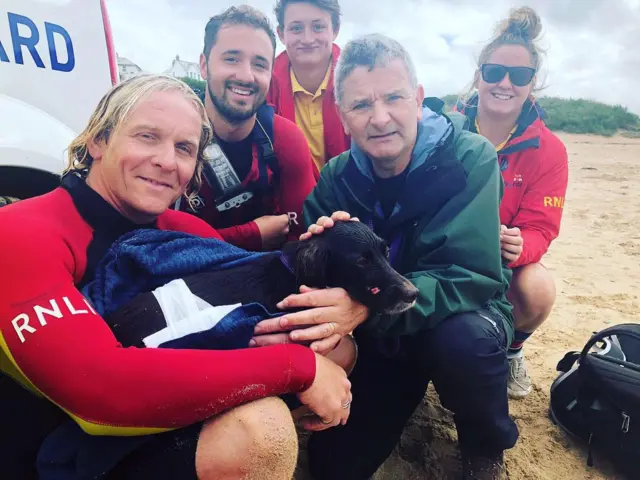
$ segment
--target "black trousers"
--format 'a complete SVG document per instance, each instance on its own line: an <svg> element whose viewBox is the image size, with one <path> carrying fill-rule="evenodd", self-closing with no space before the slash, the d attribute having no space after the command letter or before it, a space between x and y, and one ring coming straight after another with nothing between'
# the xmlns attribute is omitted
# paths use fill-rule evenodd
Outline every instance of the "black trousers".
<svg viewBox="0 0 640 480"><path fill-rule="evenodd" d="M351 376L353 399L350 417L346 426L312 434L308 444L309 465L312 476L318 480L357 480L371 477L391 453L398 441L406 423L424 396L429 382L433 381L443 405L453 413L458 434L460 448L473 454L495 457L515 445L518 437L517 427L509 415L507 391L508 369L506 335L502 319L488 310L454 315L434 328L409 337L397 339L398 350L392 355L381 353L380 342L356 332L359 346L359 360Z"/></svg>
<svg viewBox="0 0 640 480"><path fill-rule="evenodd" d="M136 480L148 479L161 480L168 479L196 480L195 455L201 423L175 430L150 436L149 440L119 462L114 470L100 474L100 465L91 464L91 457L77 458L60 458L57 464L40 464L38 469L37 457L44 441L55 429L70 421L65 413L48 401L34 395L6 376L0 375L0 451L0 479L5 480L35 480L39 478L71 479ZM107 449L118 443L118 437L102 437L103 444ZM102 461L101 454L110 452L95 451L95 459L98 464Z"/></svg>

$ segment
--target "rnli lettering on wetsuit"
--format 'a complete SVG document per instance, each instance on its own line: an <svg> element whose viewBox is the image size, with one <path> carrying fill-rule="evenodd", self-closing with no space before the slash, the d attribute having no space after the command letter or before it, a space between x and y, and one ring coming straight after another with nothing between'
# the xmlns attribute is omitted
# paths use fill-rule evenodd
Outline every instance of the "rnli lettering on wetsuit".
<svg viewBox="0 0 640 480"><path fill-rule="evenodd" d="M70 72L75 68L75 55L72 39L68 31L60 25L54 23L46 22L39 28L31 18L9 11L7 15L8 29L10 36L10 46L2 43L2 38L0 38L0 62L11 63L8 51L13 53L13 63L20 65L25 65L25 56L30 55L32 60L38 68L47 68L39 51L49 51L49 66L53 71ZM6 29L0 23L0 32ZM44 36L46 40L40 37Z"/></svg>
<svg viewBox="0 0 640 480"><path fill-rule="evenodd" d="M67 296L59 299L51 299L48 304L38 305L34 305L30 311L19 314L11 321L15 332L22 343L27 341L31 334L35 334L39 329L47 326L47 320L60 319L67 315L97 314L88 301L84 299L82 304L74 305Z"/></svg>

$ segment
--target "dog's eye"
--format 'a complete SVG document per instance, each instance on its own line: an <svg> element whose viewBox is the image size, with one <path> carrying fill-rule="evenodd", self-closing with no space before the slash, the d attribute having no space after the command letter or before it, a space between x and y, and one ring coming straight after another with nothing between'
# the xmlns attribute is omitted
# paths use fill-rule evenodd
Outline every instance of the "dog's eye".
<svg viewBox="0 0 640 480"><path fill-rule="evenodd" d="M369 252L365 252L358 258L357 262L358 266L359 266L363 267L371 264L373 257L371 253Z"/></svg>

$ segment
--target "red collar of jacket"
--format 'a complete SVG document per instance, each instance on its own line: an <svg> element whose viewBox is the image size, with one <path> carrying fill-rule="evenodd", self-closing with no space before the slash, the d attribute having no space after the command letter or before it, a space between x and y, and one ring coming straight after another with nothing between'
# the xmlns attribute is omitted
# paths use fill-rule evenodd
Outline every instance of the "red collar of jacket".
<svg viewBox="0 0 640 480"><path fill-rule="evenodd" d="M345 134L335 102L334 85L334 72L340 53L339 45L333 44L332 51L332 65L327 87L324 94L322 107L325 150L325 162L349 149L351 139ZM290 61L287 53L285 50L275 59L270 89L267 98L267 102L273 105L277 114L281 115L295 123L295 108L290 73Z"/></svg>

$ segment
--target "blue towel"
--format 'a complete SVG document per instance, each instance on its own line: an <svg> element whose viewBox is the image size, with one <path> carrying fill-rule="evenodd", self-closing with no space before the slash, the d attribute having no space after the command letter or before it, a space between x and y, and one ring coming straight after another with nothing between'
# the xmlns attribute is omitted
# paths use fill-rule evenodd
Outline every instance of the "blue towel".
<svg viewBox="0 0 640 480"><path fill-rule="evenodd" d="M180 232L146 229L141 229L123 235L112 246L98 265L93 280L86 284L82 291L83 295L91 302L97 312L103 316L112 313L141 293L150 291L175 279L203 271L222 270L245 264L265 255L272 255L273 253L250 252L213 238L204 238Z"/></svg>
<svg viewBox="0 0 640 480"><path fill-rule="evenodd" d="M171 281L201 271L222 270L253 261L266 253L248 252L216 239L206 239L182 233L156 230L138 230L125 235L115 242L97 268L94 280L87 284L82 292L100 315L108 315L143 292L150 291ZM150 435L129 437L91 436L87 434L73 421L68 421L59 427L47 437L40 449L37 462L40 480L91 480L100 478L109 471L124 457L150 439ZM159 348L188 349L215 349L219 350L247 348L255 326L259 321L280 316L283 312L269 313L261 304L251 303L234 309L209 330L190 334L161 344ZM282 397L292 409L300 405L295 395L286 395Z"/></svg>

